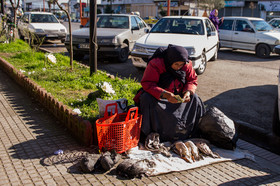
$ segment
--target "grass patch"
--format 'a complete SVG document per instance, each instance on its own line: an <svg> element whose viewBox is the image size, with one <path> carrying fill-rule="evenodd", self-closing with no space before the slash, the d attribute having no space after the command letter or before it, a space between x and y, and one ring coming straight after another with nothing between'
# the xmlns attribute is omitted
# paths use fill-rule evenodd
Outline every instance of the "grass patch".
<svg viewBox="0 0 280 186"><path fill-rule="evenodd" d="M113 96L106 93L100 94L100 98L108 100L123 98L128 98L129 104L133 104L133 98L137 91L141 86L136 80L128 78L122 79L117 78L113 79L109 78L104 71L99 71L91 76L90 75L90 69L80 65L74 61L73 63L74 67L72 72L70 68L70 61L69 57L59 54L55 54L56 60L55 64L46 61L45 54L41 52L36 52L31 49L28 44L20 40L16 40L15 42L8 44L4 44L5 46L0 45L0 52L13 53L6 58L12 65L38 84L43 87L56 98L73 109L78 107L82 112L81 116L86 119L93 121L98 117L98 106L95 98L88 98L88 94L97 90L98 90L97 83L109 82L116 93Z"/></svg>

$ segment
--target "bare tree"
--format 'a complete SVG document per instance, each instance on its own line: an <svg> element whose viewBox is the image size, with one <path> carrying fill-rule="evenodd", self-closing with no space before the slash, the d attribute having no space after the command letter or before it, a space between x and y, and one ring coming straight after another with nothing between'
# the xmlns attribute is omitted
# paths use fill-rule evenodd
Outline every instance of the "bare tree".
<svg viewBox="0 0 280 186"><path fill-rule="evenodd" d="M15 5L13 1L14 0L10 0L11 6L12 6L14 15L14 19L13 24L14 22L13 31L13 36L12 40L14 41L16 35L17 37L17 31L16 33L17 29L16 30L17 25L16 22L17 24L17 11L19 7L19 1L21 0L15 0L16 6Z"/></svg>
<svg viewBox="0 0 280 186"><path fill-rule="evenodd" d="M66 10L59 4L57 0L54 0L54 1L58 6L61 10L65 12L68 18L69 30L69 38L70 54L70 62L71 70L73 70L73 55L72 40L72 35L71 20L70 15L67 10Z"/></svg>
<svg viewBox="0 0 280 186"><path fill-rule="evenodd" d="M207 8L205 7L209 8L210 11L214 9L218 9L223 8L225 4L224 0L198 0L199 4L202 7Z"/></svg>

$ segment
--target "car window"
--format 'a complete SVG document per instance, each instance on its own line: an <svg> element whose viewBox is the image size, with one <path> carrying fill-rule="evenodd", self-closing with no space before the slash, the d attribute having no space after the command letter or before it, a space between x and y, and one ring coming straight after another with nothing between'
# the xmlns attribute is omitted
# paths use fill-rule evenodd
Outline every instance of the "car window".
<svg viewBox="0 0 280 186"><path fill-rule="evenodd" d="M274 20L271 22L270 23L271 25L276 28L280 28L280 21Z"/></svg>
<svg viewBox="0 0 280 186"><path fill-rule="evenodd" d="M206 20L206 31L208 34L212 32L213 31L211 25L210 21L208 20Z"/></svg>
<svg viewBox="0 0 280 186"><path fill-rule="evenodd" d="M257 31L269 31L273 30L273 27L266 22L267 21L261 20L250 20L250 21L254 26Z"/></svg>
<svg viewBox="0 0 280 186"><path fill-rule="evenodd" d="M31 14L31 23L59 23L55 16L50 14Z"/></svg>
<svg viewBox="0 0 280 186"><path fill-rule="evenodd" d="M219 27L219 29L228 30L232 30L233 20L225 20L225 18L223 22Z"/></svg>
<svg viewBox="0 0 280 186"><path fill-rule="evenodd" d="M129 28L129 17L127 16L98 16L97 24L97 28Z"/></svg>
<svg viewBox="0 0 280 186"><path fill-rule="evenodd" d="M238 31L247 32L251 30L252 30L251 26L249 25L247 21L241 20L237 20L236 23L235 27L235 31Z"/></svg>
<svg viewBox="0 0 280 186"><path fill-rule="evenodd" d="M210 20L206 20L206 26L207 32L209 29L210 32L215 31L216 31L215 27L214 26Z"/></svg>
<svg viewBox="0 0 280 186"><path fill-rule="evenodd" d="M185 34L204 35L203 22L201 19L194 19L172 18L163 18L152 28L151 33L172 33Z"/></svg>
<svg viewBox="0 0 280 186"><path fill-rule="evenodd" d="M141 28L142 28L146 27L142 20L138 17L135 16L136 19L140 27Z"/></svg>
<svg viewBox="0 0 280 186"><path fill-rule="evenodd" d="M132 16L131 19L131 28L135 28L139 27L135 18L135 16Z"/></svg>

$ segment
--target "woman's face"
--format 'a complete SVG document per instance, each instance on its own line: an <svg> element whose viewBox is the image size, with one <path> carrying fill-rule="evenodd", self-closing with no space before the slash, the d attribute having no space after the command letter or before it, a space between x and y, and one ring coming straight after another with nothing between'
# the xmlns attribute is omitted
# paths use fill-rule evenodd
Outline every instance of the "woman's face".
<svg viewBox="0 0 280 186"><path fill-rule="evenodd" d="M215 16L218 16L218 11L216 9L215 13Z"/></svg>
<svg viewBox="0 0 280 186"><path fill-rule="evenodd" d="M178 61L178 62L173 63L171 66L172 69L176 70L180 70L186 63L182 61Z"/></svg>

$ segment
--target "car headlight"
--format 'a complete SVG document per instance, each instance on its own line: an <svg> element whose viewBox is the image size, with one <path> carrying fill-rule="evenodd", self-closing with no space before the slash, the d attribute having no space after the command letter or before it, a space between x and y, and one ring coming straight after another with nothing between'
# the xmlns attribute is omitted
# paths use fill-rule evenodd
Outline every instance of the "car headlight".
<svg viewBox="0 0 280 186"><path fill-rule="evenodd" d="M60 29L60 32L66 32L66 30L64 29Z"/></svg>
<svg viewBox="0 0 280 186"><path fill-rule="evenodd" d="M100 43L103 44L117 44L117 38L115 37L113 38L109 38L101 39Z"/></svg>
<svg viewBox="0 0 280 186"><path fill-rule="evenodd" d="M280 45L280 40L276 40L275 45Z"/></svg>
<svg viewBox="0 0 280 186"><path fill-rule="evenodd" d="M146 49L143 47L136 45L134 45L133 51L137 52L146 53L147 53Z"/></svg>
<svg viewBox="0 0 280 186"><path fill-rule="evenodd" d="M35 32L38 33L44 33L44 30L42 29L35 29Z"/></svg>
<svg viewBox="0 0 280 186"><path fill-rule="evenodd" d="M188 55L194 55L196 51L195 52L195 48L186 48L188 52Z"/></svg>

